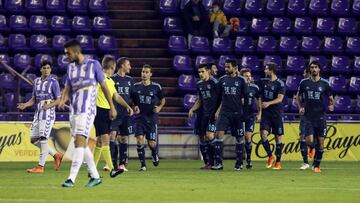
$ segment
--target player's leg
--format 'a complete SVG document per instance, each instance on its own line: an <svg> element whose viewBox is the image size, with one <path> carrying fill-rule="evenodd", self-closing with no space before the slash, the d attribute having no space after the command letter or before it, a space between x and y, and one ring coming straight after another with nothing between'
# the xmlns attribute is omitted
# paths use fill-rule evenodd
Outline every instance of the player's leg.
<svg viewBox="0 0 360 203"><path fill-rule="evenodd" d="M231 130L232 134L232 136L236 138L235 150L236 154L236 161L234 169L237 171L239 171L243 169L243 161L245 144L244 131L243 123L240 117L234 117L234 119L232 123L234 124Z"/></svg>
<svg viewBox="0 0 360 203"><path fill-rule="evenodd" d="M209 160L208 162L208 166L207 168L209 169L216 164L214 162L215 156L214 158L215 152L215 145L214 147L215 133L216 129L215 125L215 121L211 119L209 122L208 129L206 133L206 140L208 151L208 156Z"/></svg>
<svg viewBox="0 0 360 203"><path fill-rule="evenodd" d="M148 123L145 128L145 132L146 138L148 142L148 145L151 151L153 165L156 167L159 165L160 160L158 154L158 143L157 124L155 123Z"/></svg>
<svg viewBox="0 0 360 203"><path fill-rule="evenodd" d="M110 149L109 144L110 137L109 134L103 134L99 137L101 138L102 150L102 156L104 159L107 165L109 166L110 170L113 170L114 168L111 157Z"/></svg>
<svg viewBox="0 0 360 203"><path fill-rule="evenodd" d="M260 133L262 144L267 154L268 158L266 164L266 168L271 168L274 162L274 158L272 155L272 150L271 152L270 144L268 140L268 136L271 128L270 129L270 125L271 125L269 116L267 114L263 113L261 118L260 125Z"/></svg>
<svg viewBox="0 0 360 203"><path fill-rule="evenodd" d="M120 136L117 137L119 151L120 167L126 171L127 171L126 167L128 162L128 144L129 136L133 134L134 134L133 129L133 125L132 121L130 117L127 117L123 122L121 126L120 127Z"/></svg>
<svg viewBox="0 0 360 203"><path fill-rule="evenodd" d="M137 145L137 151L139 159L141 164L140 171L146 171L145 153L145 145L144 130L142 121L139 119L137 120L136 120L134 125L134 129Z"/></svg>
<svg viewBox="0 0 360 203"><path fill-rule="evenodd" d="M102 145L101 132L100 127L101 129L101 118L99 118L99 114L97 114L95 118L94 123L96 134L96 144L93 155L94 156L94 160L96 167L100 159L102 152Z"/></svg>
<svg viewBox="0 0 360 203"><path fill-rule="evenodd" d="M276 162L273 169L277 170L280 169L281 169L281 160L283 144L282 143L282 136L284 135L284 131L283 118L281 117L274 117L272 125L273 126L272 130L275 136L276 146L275 150Z"/></svg>
<svg viewBox="0 0 360 203"><path fill-rule="evenodd" d="M119 151L117 141L117 136L119 136L120 127L122 123L122 121L119 117L111 122L110 131L110 141L109 145L111 154L112 162L115 169L117 168L118 164L119 155Z"/></svg>
<svg viewBox="0 0 360 203"><path fill-rule="evenodd" d="M320 168L320 164L323 156L324 148L324 140L327 134L327 130L326 121L323 119L319 120L314 125L314 138L315 138L317 142L315 155L314 160L314 172L321 172Z"/></svg>
<svg viewBox="0 0 360 203"><path fill-rule="evenodd" d="M252 167L251 161L252 145L252 137L255 125L255 118L254 117L247 119L245 122L245 142L246 160L247 164L246 167L247 169L251 169Z"/></svg>
<svg viewBox="0 0 360 203"><path fill-rule="evenodd" d="M216 130L214 142L215 160L215 165L211 168L214 170L222 170L223 168L223 142L225 131L230 125L230 121L227 114L221 113L220 114L218 119L216 122Z"/></svg>

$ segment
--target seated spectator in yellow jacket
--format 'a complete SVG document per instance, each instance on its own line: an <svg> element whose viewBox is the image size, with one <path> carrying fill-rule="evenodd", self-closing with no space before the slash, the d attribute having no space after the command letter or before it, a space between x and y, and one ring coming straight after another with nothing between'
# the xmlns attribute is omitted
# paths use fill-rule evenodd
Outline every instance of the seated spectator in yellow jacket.
<svg viewBox="0 0 360 203"><path fill-rule="evenodd" d="M212 23L213 31L213 37L215 38L222 37L226 37L229 35L230 27L228 24L228 21L224 13L220 8L220 7L219 3L215 2L212 5L212 9L210 13L209 12L210 20L211 25Z"/></svg>

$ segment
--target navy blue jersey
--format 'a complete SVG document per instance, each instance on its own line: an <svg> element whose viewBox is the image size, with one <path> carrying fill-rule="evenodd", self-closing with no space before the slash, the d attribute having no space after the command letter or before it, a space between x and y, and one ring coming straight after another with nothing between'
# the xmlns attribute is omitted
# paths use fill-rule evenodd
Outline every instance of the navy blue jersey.
<svg viewBox="0 0 360 203"><path fill-rule="evenodd" d="M263 102L266 102L271 101L277 98L279 94L285 95L285 86L284 82L280 79L279 78L273 81L272 81L268 78L264 78L257 82L260 89L260 94ZM266 112L273 114L277 114L278 115L283 113L283 106L282 102L272 105L261 111Z"/></svg>
<svg viewBox="0 0 360 203"><path fill-rule="evenodd" d="M311 119L318 118L324 116L326 111L325 100L325 98L331 96L332 94L330 86L328 81L322 78L321 77L319 81L314 81L308 78L302 80L299 87L299 95L302 95L304 102L305 114L304 114L306 118Z"/></svg>
<svg viewBox="0 0 360 203"><path fill-rule="evenodd" d="M145 86L142 81L134 84L131 94L135 105L139 107L140 111L140 117L146 120L155 121L153 120L157 118L157 113L153 112L154 108L160 104L160 100L164 98L160 84L153 82L152 81L150 85Z"/></svg>
<svg viewBox="0 0 360 203"><path fill-rule="evenodd" d="M132 101L130 93L131 93L131 88L133 87L134 83L133 78L129 76L126 75L123 77L116 73L111 77L115 84L115 87L119 95L130 105L132 104ZM127 115L127 113L126 109L116 102L114 102L115 104L115 106L118 112L118 115L123 116L123 115Z"/></svg>
<svg viewBox="0 0 360 203"><path fill-rule="evenodd" d="M200 80L197 84L197 89L199 96L200 101L201 99L202 109L202 113L207 115L211 115L215 113L216 112L218 91L217 86L218 82L215 78L211 77L209 77L211 78L207 81Z"/></svg>
<svg viewBox="0 0 360 203"><path fill-rule="evenodd" d="M257 111L258 113L257 103L256 101L259 97L260 99L260 90L258 86L256 84L252 83L248 83L247 86L248 86L247 91L247 97L245 97L244 108L244 114L246 117L250 117L254 115Z"/></svg>
<svg viewBox="0 0 360 203"><path fill-rule="evenodd" d="M243 114L243 105L242 101L244 97L245 98L247 90L247 86L243 77L239 76L233 77L226 75L219 79L218 85L219 91L219 97L221 94L221 101L222 103L221 112L226 113L232 113Z"/></svg>

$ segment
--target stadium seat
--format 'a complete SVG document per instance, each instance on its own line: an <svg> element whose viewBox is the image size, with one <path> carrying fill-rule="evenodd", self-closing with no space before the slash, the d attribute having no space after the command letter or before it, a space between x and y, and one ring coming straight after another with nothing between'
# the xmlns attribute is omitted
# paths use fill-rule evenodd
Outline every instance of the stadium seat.
<svg viewBox="0 0 360 203"><path fill-rule="evenodd" d="M45 9L45 5L44 1L46 0L25 0L25 9L26 9L28 14L33 14L31 15L37 14L44 15Z"/></svg>
<svg viewBox="0 0 360 203"><path fill-rule="evenodd" d="M19 102L15 101L15 97L14 93L10 92L12 93L8 92L10 93L5 93L4 96L4 101L5 107L7 110L7 112L10 112L15 110L16 108L16 104Z"/></svg>
<svg viewBox="0 0 360 203"><path fill-rule="evenodd" d="M81 45L81 50L82 48L83 53L89 54L93 54L97 51L96 50L94 46L94 41L92 36L88 35L77 35L76 37L76 41L77 39Z"/></svg>
<svg viewBox="0 0 360 203"><path fill-rule="evenodd" d="M355 105L355 111L356 113L360 113L360 99L358 96L358 98Z"/></svg>
<svg viewBox="0 0 360 203"><path fill-rule="evenodd" d="M74 15L86 15L88 12L87 6L88 8L87 0L68 0L67 3L67 11Z"/></svg>
<svg viewBox="0 0 360 203"><path fill-rule="evenodd" d="M4 9L3 1L0 1L0 14L5 14L6 12L5 7ZM1 109L1 105L0 103L0 107ZM1 110L0 109L0 111L1 111Z"/></svg>
<svg viewBox="0 0 360 203"><path fill-rule="evenodd" d="M303 78L302 76L298 75L288 75L286 78L286 82L285 84L286 88L286 92L291 94L295 93L298 89L300 82Z"/></svg>
<svg viewBox="0 0 360 203"><path fill-rule="evenodd" d="M46 11L51 15L62 15L66 14L65 3L67 1L53 0L47 0L46 3Z"/></svg>
<svg viewBox="0 0 360 203"><path fill-rule="evenodd" d="M25 36L22 34L10 34L8 39L8 43L10 50L14 51L12 52L25 53L30 51L30 50L27 46L27 44Z"/></svg>
<svg viewBox="0 0 360 203"><path fill-rule="evenodd" d="M183 10L186 5L186 4L190 2L190 0L181 0L180 3L180 9Z"/></svg>
<svg viewBox="0 0 360 203"><path fill-rule="evenodd" d="M245 14L250 15L261 15L263 12L264 6L262 1L256 0L246 0L245 4L244 9Z"/></svg>
<svg viewBox="0 0 360 203"><path fill-rule="evenodd" d="M226 72L225 71L225 64L226 60L230 59L235 60L236 60L236 57L232 55L222 55L219 57L218 66L218 70L222 73Z"/></svg>
<svg viewBox="0 0 360 203"><path fill-rule="evenodd" d="M239 28L237 32L237 35L240 35L247 34L249 29L250 23L247 19L243 18L239 18Z"/></svg>
<svg viewBox="0 0 360 203"><path fill-rule="evenodd" d="M299 49L299 44L297 38L293 36L289 36L289 37L282 36L280 39L279 50L280 52L288 54L294 54L298 53Z"/></svg>
<svg viewBox="0 0 360 203"><path fill-rule="evenodd" d="M346 79L345 77L340 75L341 76L330 76L329 79L329 83L332 90L335 94L343 94L347 92L347 86Z"/></svg>
<svg viewBox="0 0 360 203"><path fill-rule="evenodd" d="M230 38L216 38L213 40L212 47L212 52L215 54L231 54L233 52L232 45Z"/></svg>
<svg viewBox="0 0 360 203"><path fill-rule="evenodd" d="M97 41L98 45L98 50L103 54L117 54L118 52L116 38L112 36L105 35L101 35L98 39Z"/></svg>
<svg viewBox="0 0 360 203"><path fill-rule="evenodd" d="M333 34L335 31L335 21L331 18L318 18L317 20L316 29L316 33L321 34Z"/></svg>
<svg viewBox="0 0 360 203"><path fill-rule="evenodd" d="M195 69L197 70L200 65L203 64L207 64L211 62L214 62L214 60L212 56L204 56L200 55L196 57L195 62Z"/></svg>
<svg viewBox="0 0 360 203"><path fill-rule="evenodd" d="M302 37L302 43L301 50L303 53L310 54L317 54L321 52L321 42L319 38L320 37L310 36L306 36Z"/></svg>
<svg viewBox="0 0 360 203"><path fill-rule="evenodd" d="M0 84L1 90L2 88L5 92L12 91L16 88L16 82L15 78L12 74L8 73L2 73L4 74L0 74Z"/></svg>
<svg viewBox="0 0 360 203"><path fill-rule="evenodd" d="M294 33L299 34L312 34L313 30L313 23L311 19L312 18L307 17L303 17L301 18L296 18L294 24Z"/></svg>
<svg viewBox="0 0 360 203"><path fill-rule="evenodd" d="M288 6L287 13L292 16L303 16L307 13L307 9L306 0L289 0L288 2Z"/></svg>
<svg viewBox="0 0 360 203"><path fill-rule="evenodd" d="M360 56L355 56L354 59L353 73L356 75L360 75Z"/></svg>
<svg viewBox="0 0 360 203"><path fill-rule="evenodd" d="M242 13L241 11L242 9L241 0L225 0L223 5L223 9L224 13L228 16L238 16Z"/></svg>
<svg viewBox="0 0 360 203"><path fill-rule="evenodd" d="M7 24L7 20L5 16L4 15L0 15L0 31L2 34L7 33L11 30L10 29Z"/></svg>
<svg viewBox="0 0 360 203"><path fill-rule="evenodd" d="M191 39L191 43L190 48L192 52L192 53L197 54L208 54L210 53L209 42L207 38L206 37L194 36Z"/></svg>
<svg viewBox="0 0 360 203"><path fill-rule="evenodd" d="M69 63L69 61L67 57L63 54L62 54L58 56L57 61L57 68L59 71L60 72L65 73L67 71L67 67Z"/></svg>
<svg viewBox="0 0 360 203"><path fill-rule="evenodd" d="M287 105L289 105L288 109L289 107L289 112L296 113L300 112L299 111L298 105L297 102L295 94L291 99L290 102L291 103Z"/></svg>
<svg viewBox="0 0 360 203"><path fill-rule="evenodd" d="M176 17L166 17L164 20L163 25L163 29L166 33L170 35L171 34L181 34L183 33L182 22L180 18Z"/></svg>
<svg viewBox="0 0 360 203"><path fill-rule="evenodd" d="M327 0L310 0L309 7L309 14L313 16L324 16L328 14L328 7Z"/></svg>
<svg viewBox="0 0 360 203"><path fill-rule="evenodd" d="M67 113L57 113L56 116L56 121L69 121L69 114Z"/></svg>
<svg viewBox="0 0 360 203"><path fill-rule="evenodd" d="M360 94L360 77L352 77L351 76L350 81L348 92L351 94L358 94L356 95Z"/></svg>
<svg viewBox="0 0 360 203"><path fill-rule="evenodd" d="M159 5L159 11L161 14L166 16L178 14L179 12L177 0L160 0Z"/></svg>
<svg viewBox="0 0 360 203"><path fill-rule="evenodd" d="M262 53L275 53L277 50L277 43L274 37L272 36L259 36L257 48L257 52Z"/></svg>
<svg viewBox="0 0 360 203"><path fill-rule="evenodd" d="M293 56L289 55L288 57L287 55L286 67L285 72L288 74L302 74L305 68L305 60L303 56Z"/></svg>
<svg viewBox="0 0 360 203"><path fill-rule="evenodd" d="M187 94L184 96L183 103L184 109L185 111L189 111L193 106L197 100L198 98L198 96L193 94Z"/></svg>
<svg viewBox="0 0 360 203"><path fill-rule="evenodd" d="M51 28L54 33L68 34L71 33L71 28L68 21L68 17L66 16L53 16L51 20Z"/></svg>
<svg viewBox="0 0 360 203"><path fill-rule="evenodd" d="M181 74L178 79L178 87L181 91L189 93L195 93L196 91L196 81L197 83L195 76L191 75L189 75Z"/></svg>
<svg viewBox="0 0 360 203"><path fill-rule="evenodd" d="M341 38L339 37L325 37L324 50L323 48L324 53L333 54L339 54L343 52L343 42Z"/></svg>
<svg viewBox="0 0 360 203"><path fill-rule="evenodd" d="M359 54L360 52L360 37L349 37L347 40L346 51L347 53L354 54Z"/></svg>
<svg viewBox="0 0 360 203"><path fill-rule="evenodd" d="M112 34L112 28L111 23L109 17L105 16L98 16L93 19L93 31L98 34Z"/></svg>
<svg viewBox="0 0 360 203"><path fill-rule="evenodd" d="M31 16L29 23L29 27L30 27L32 33L35 34L35 33L40 34L45 34L49 33L50 29L48 24L47 19L45 16L41 16L33 15L35 16Z"/></svg>
<svg viewBox="0 0 360 203"><path fill-rule="evenodd" d="M213 1L214 2L218 1L216 0L202 0L202 3L205 9L205 10L209 12L212 8Z"/></svg>
<svg viewBox="0 0 360 203"><path fill-rule="evenodd" d="M35 52L42 53L48 53L52 52L52 50L48 45L48 41L46 36L44 35L32 35L30 39L30 46Z"/></svg>
<svg viewBox="0 0 360 203"><path fill-rule="evenodd" d="M236 38L235 47L235 52L238 54L249 53L253 53L255 49L254 42L253 43L253 38L250 36L239 36Z"/></svg>
<svg viewBox="0 0 360 203"><path fill-rule="evenodd" d="M29 84L23 80L20 80L20 86L21 90L27 93L32 92L33 87L34 86ZM31 73L27 73L26 75L25 73L25 78L26 78L33 82L37 77L35 74Z"/></svg>
<svg viewBox="0 0 360 203"><path fill-rule="evenodd" d="M24 1L22 0L4 0L4 7L7 12L11 14L25 14L26 12L26 11L24 7Z"/></svg>
<svg viewBox="0 0 360 203"><path fill-rule="evenodd" d="M69 36L65 35L54 35L53 39L52 40L52 48L58 53L63 53L64 51L64 44L70 39Z"/></svg>
<svg viewBox="0 0 360 203"><path fill-rule="evenodd" d="M357 24L355 18L339 18L338 25L338 33L344 35L349 36L347 35L352 35L356 34L357 30Z"/></svg>
<svg viewBox="0 0 360 203"><path fill-rule="evenodd" d="M170 36L169 38L168 45L169 51L173 54L187 54L188 52L188 48L186 38L182 36Z"/></svg>
<svg viewBox="0 0 360 203"><path fill-rule="evenodd" d="M272 32L278 34L282 34L282 35L291 33L292 31L292 23L290 19L288 18L281 18L277 17L275 18L274 18L272 26Z"/></svg>
<svg viewBox="0 0 360 203"><path fill-rule="evenodd" d="M270 63L274 63L278 65L278 72L280 73L282 70L282 58L280 56L276 55L267 55L264 57L263 66L264 68L266 64L272 62Z"/></svg>
<svg viewBox="0 0 360 203"><path fill-rule="evenodd" d="M265 34L269 32L270 28L268 19L263 17L261 18L253 18L252 21L251 25L251 29L250 29L252 33L261 34Z"/></svg>
<svg viewBox="0 0 360 203"><path fill-rule="evenodd" d="M329 67L327 58L324 56L310 56L309 61L310 64L312 61L316 61L320 64L321 68L321 73L323 74L325 73L326 75L329 70Z"/></svg>
<svg viewBox="0 0 360 203"><path fill-rule="evenodd" d="M262 71L258 57L254 55L243 55L241 59L241 67L247 68L251 69L253 73L258 73Z"/></svg>
<svg viewBox="0 0 360 203"><path fill-rule="evenodd" d="M352 15L355 16L360 16L360 0L354 0L352 6Z"/></svg>
<svg viewBox="0 0 360 203"><path fill-rule="evenodd" d="M41 66L41 63L46 60L47 61L48 61L53 64L53 60L51 55L47 54L37 54L34 59L34 65L36 69L36 70L40 70Z"/></svg>
<svg viewBox="0 0 360 203"><path fill-rule="evenodd" d="M173 61L173 66L176 71L180 73L185 73L190 74L194 72L192 66L192 61L190 57L191 56L183 55L175 55Z"/></svg>
<svg viewBox="0 0 360 203"><path fill-rule="evenodd" d="M92 29L90 23L89 17L85 16L74 16L73 20L72 21L72 31L76 33L82 34L86 34L91 33Z"/></svg>
<svg viewBox="0 0 360 203"><path fill-rule="evenodd" d="M0 53L6 53L8 50L7 42L6 41L2 34L0 34Z"/></svg>
<svg viewBox="0 0 360 203"><path fill-rule="evenodd" d="M289 98L285 95L282 102L284 111L287 112L289 112L290 108L289 102Z"/></svg>
<svg viewBox="0 0 360 203"><path fill-rule="evenodd" d="M351 104L351 98L348 96L335 96L334 98L335 102L334 107L334 113L350 113L352 111Z"/></svg>
<svg viewBox="0 0 360 203"><path fill-rule="evenodd" d="M334 56L332 57L331 68L331 72L335 74L349 75L351 71L350 66L350 61L348 56Z"/></svg>
<svg viewBox="0 0 360 203"><path fill-rule="evenodd" d="M26 54L15 54L14 57L14 66L15 70L16 70L21 73L22 72L26 69L30 67L31 69L32 67L32 60L30 56Z"/></svg>
<svg viewBox="0 0 360 203"><path fill-rule="evenodd" d="M11 66L12 65L10 60L10 56L9 58L8 54L4 53L6 54L0 54L0 60L6 64ZM6 69L1 63L0 66L0 73L5 71Z"/></svg>
<svg viewBox="0 0 360 203"><path fill-rule="evenodd" d="M330 8L331 14L331 15L336 16L347 16L350 12L350 1L348 0L332 0L331 5L331 10Z"/></svg>
<svg viewBox="0 0 360 203"><path fill-rule="evenodd" d="M285 1L277 0L268 0L266 6L266 14L270 16L279 16L284 14L286 5L285 6Z"/></svg>
<svg viewBox="0 0 360 203"><path fill-rule="evenodd" d="M30 29L29 29L26 17L22 15L12 15L10 18L9 23L9 27L10 27L12 32L17 33L26 33L30 32Z"/></svg>
<svg viewBox="0 0 360 203"><path fill-rule="evenodd" d="M106 0L90 0L88 5L89 7L89 12L93 15L103 15L107 13L108 11L108 1Z"/></svg>

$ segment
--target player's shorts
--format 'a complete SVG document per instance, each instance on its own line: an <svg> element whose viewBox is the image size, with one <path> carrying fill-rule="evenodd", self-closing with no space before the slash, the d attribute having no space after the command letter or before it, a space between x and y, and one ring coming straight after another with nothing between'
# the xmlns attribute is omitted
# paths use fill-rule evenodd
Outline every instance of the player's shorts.
<svg viewBox="0 0 360 203"><path fill-rule="evenodd" d="M299 131L299 136L305 135L305 117L304 116L300 116Z"/></svg>
<svg viewBox="0 0 360 203"><path fill-rule="evenodd" d="M39 120L39 119L35 117L33 121L31 126L30 133L31 138L37 138L44 137L48 139L50 135L53 125L55 121L55 119L43 120Z"/></svg>
<svg viewBox="0 0 360 203"><path fill-rule="evenodd" d="M148 121L141 119L136 119L135 122L134 126L135 136L139 136L141 135L145 136L147 140L153 140L153 141L157 140L157 126L156 122Z"/></svg>
<svg viewBox="0 0 360 203"><path fill-rule="evenodd" d="M103 108L97 107L97 113L95 117L94 124L96 132L96 136L104 135L105 134L109 134L110 132L110 127L111 121L109 115L109 109L105 109Z"/></svg>
<svg viewBox="0 0 360 203"><path fill-rule="evenodd" d="M96 111L95 109L95 113L90 111L86 113L72 114L71 113L69 117L70 119L70 131L72 136L81 135L85 136L85 137L89 138L90 136L91 129L94 122L95 117L96 113Z"/></svg>
<svg viewBox="0 0 360 203"><path fill-rule="evenodd" d="M219 131L225 131L230 128L232 136L236 137L240 137L244 136L244 128L243 121L240 114L225 112L220 112L218 119L216 122L216 130Z"/></svg>
<svg viewBox="0 0 360 203"><path fill-rule="evenodd" d="M248 118L244 121L245 127L245 132L250 132L252 133L254 131L255 127L255 116L252 116Z"/></svg>
<svg viewBox="0 0 360 203"><path fill-rule="evenodd" d="M202 115L200 120L199 129L199 136L202 136L206 135L207 132L215 133L216 129L215 124L215 120L214 116L208 115Z"/></svg>
<svg viewBox="0 0 360 203"><path fill-rule="evenodd" d="M305 118L305 136L313 135L315 137L326 137L327 133L327 128L326 119L323 117L316 119L311 119Z"/></svg>
<svg viewBox="0 0 360 203"><path fill-rule="evenodd" d="M131 117L129 116L125 116L123 117L119 117L112 121L110 127L111 131L116 131L117 133L117 135L126 136L130 136L128 135L134 134L133 125L133 121Z"/></svg>
<svg viewBox="0 0 360 203"><path fill-rule="evenodd" d="M267 112L263 112L260 123L260 131L265 130L275 135L283 135L284 133L284 124L282 115L269 113Z"/></svg>
<svg viewBox="0 0 360 203"><path fill-rule="evenodd" d="M202 114L199 112L197 112L196 115L194 122L194 134L200 136L201 134L201 126Z"/></svg>

